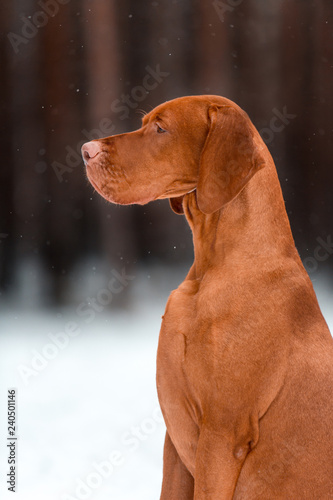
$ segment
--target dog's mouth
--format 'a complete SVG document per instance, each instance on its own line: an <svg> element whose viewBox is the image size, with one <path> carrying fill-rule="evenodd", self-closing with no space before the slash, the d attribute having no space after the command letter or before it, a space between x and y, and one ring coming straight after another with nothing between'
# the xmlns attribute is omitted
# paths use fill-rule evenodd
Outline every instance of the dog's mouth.
<svg viewBox="0 0 333 500"><path fill-rule="evenodd" d="M99 194L103 197L109 201L114 201L113 191L116 191L117 179L114 170L115 165L108 162L101 152L96 155L93 159L90 158L85 160L86 172L87 177L89 181Z"/></svg>
<svg viewBox="0 0 333 500"><path fill-rule="evenodd" d="M101 151L95 161L95 159L85 162L87 179L99 194L109 202L124 205L136 203L139 202L133 199L133 190L124 170L118 163L112 161L107 154Z"/></svg>

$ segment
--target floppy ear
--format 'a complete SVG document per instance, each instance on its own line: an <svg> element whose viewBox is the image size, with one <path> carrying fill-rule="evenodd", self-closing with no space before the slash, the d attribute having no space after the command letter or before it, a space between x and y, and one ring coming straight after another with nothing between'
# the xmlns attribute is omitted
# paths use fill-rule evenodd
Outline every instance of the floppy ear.
<svg viewBox="0 0 333 500"><path fill-rule="evenodd" d="M249 119L246 114L228 106L220 106L214 105L209 108L210 128L201 156L197 189L197 201L199 209L206 214L215 212L235 198L257 171L264 167L264 160L254 141Z"/></svg>
<svg viewBox="0 0 333 500"><path fill-rule="evenodd" d="M183 205L183 200L184 196L181 196L177 197L169 198L170 205L173 211L178 214L184 214Z"/></svg>

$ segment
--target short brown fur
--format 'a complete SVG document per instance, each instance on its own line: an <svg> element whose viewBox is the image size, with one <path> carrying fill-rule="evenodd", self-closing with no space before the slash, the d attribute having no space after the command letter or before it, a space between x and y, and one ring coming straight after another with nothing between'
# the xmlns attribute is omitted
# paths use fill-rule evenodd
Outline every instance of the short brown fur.
<svg viewBox="0 0 333 500"><path fill-rule="evenodd" d="M169 197L172 208L178 213L184 213L193 233L195 259L186 279L169 297L161 328L157 360L157 388L167 430L164 453L164 475L161 500L214 500L333 499L333 341L320 309L310 280L302 264L294 244L274 163L263 141L247 116L235 103L219 96L193 96L176 99L160 105L144 117L142 128L134 132L106 138L83 146L88 178L99 193L111 202L123 204L142 203Z"/></svg>

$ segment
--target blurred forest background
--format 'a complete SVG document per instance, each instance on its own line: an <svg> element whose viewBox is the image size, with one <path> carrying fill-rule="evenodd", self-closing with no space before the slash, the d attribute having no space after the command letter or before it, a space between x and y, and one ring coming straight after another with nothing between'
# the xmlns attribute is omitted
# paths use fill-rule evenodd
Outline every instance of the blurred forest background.
<svg viewBox="0 0 333 500"><path fill-rule="evenodd" d="M333 269L332 242L333 128L332 96L333 84L333 2L329 0L155 0L151 1L129 0L16 0L1 2L0 78L2 157L0 172L0 285L2 298L19 296L23 288L54 304L67 303L79 267L90 276L101 263L131 272L138 265L188 266L192 258L191 235L184 219L171 211L167 201L155 202L146 206L116 207L102 200L87 182L79 152L81 144L87 140L132 130L140 126L141 110L148 111L162 102L179 96L205 93L223 95L237 102L249 115L267 144L276 163L297 248L312 278L319 270L329 274Z"/></svg>

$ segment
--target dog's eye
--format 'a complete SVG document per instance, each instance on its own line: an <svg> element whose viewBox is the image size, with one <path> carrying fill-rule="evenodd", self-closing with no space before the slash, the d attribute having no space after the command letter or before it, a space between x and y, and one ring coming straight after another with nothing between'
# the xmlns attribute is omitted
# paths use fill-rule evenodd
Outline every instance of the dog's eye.
<svg viewBox="0 0 333 500"><path fill-rule="evenodd" d="M158 134L166 132L166 130L164 130L164 129L160 127L158 123L156 123L156 127L157 133L160 133Z"/></svg>

